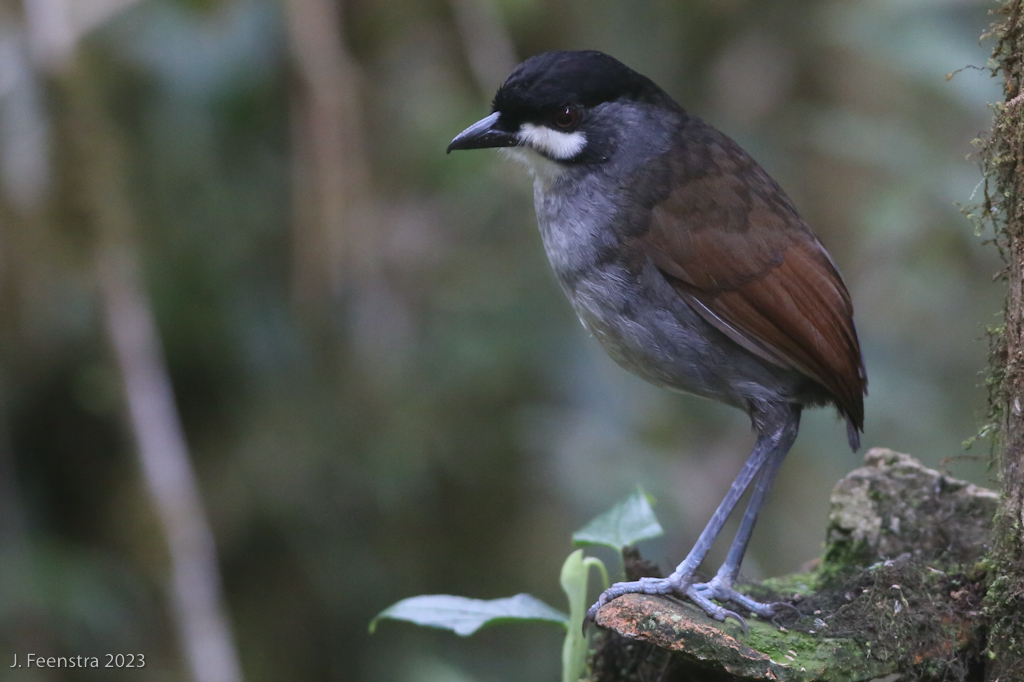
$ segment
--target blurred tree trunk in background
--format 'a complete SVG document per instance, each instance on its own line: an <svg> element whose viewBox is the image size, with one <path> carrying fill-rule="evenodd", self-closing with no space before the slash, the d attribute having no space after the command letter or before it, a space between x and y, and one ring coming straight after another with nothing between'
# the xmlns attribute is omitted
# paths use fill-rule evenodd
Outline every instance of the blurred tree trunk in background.
<svg viewBox="0 0 1024 682"><path fill-rule="evenodd" d="M358 67L344 46L342 6L331 0L288 0L284 6L289 47L297 82L292 100L292 210L292 291L296 305L307 319L323 321L342 294L356 287L375 266L370 173L367 161L360 103L361 84Z"/></svg>
<svg viewBox="0 0 1024 682"><path fill-rule="evenodd" d="M104 308L106 332L121 375L128 425L135 443L142 475L169 546L168 599L176 623L181 647L195 682L242 682L242 673L223 599L213 533L207 520L177 408L158 332L141 273L141 255L135 241L135 217L127 189L127 167L125 151L115 128L105 113L95 75L84 58L76 58L71 54L68 65L52 79L65 116L59 121L63 160L70 162L64 174L75 209L81 213L86 242L91 250L99 300Z"/></svg>
<svg viewBox="0 0 1024 682"><path fill-rule="evenodd" d="M489 101L498 86L502 84L518 63L513 42L495 0L450 0L451 9L458 28L468 62L472 70L481 94L485 101Z"/></svg>
<svg viewBox="0 0 1024 682"><path fill-rule="evenodd" d="M75 215L75 243L91 259L98 299L105 313L105 332L120 373L128 427L134 439L141 473L166 538L168 555L167 584L168 600L191 679L197 682L242 682L241 667L224 605L214 538L204 510L154 317L142 276L141 252L136 242L137 221L129 190L127 152L122 137L107 111L99 74L91 60L77 49L78 38L63 0L26 0L25 5L35 66L48 74L59 115L54 117L55 152L68 209Z"/></svg>
<svg viewBox="0 0 1024 682"><path fill-rule="evenodd" d="M998 42L993 55L997 71L1002 73L1005 102L997 105L993 132L983 146L988 188L984 208L987 216L996 222L997 240L1007 260L1008 291L1003 334L995 334L992 372L994 384L992 407L1002 430L1000 447L1002 490L1001 508L997 515L991 587L986 598L990 625L988 648L991 665L987 672L988 681L1020 679L1024 668L1024 411L1021 397L1024 393L1024 197L1020 194L1024 180L1024 88L1024 29L1021 0L1011 0L1004 5L1005 23L994 28Z"/></svg>

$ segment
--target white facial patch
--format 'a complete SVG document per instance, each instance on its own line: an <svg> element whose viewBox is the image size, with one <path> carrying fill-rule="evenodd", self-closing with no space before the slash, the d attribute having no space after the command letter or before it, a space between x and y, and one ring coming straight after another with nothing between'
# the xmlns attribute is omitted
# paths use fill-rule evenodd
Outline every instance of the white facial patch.
<svg viewBox="0 0 1024 682"><path fill-rule="evenodd" d="M586 144L586 135L581 131L561 132L547 127L524 122L516 135L517 139L521 145L530 147L556 160L567 160L572 158L580 152Z"/></svg>
<svg viewBox="0 0 1024 682"><path fill-rule="evenodd" d="M498 153L524 165L535 181L546 187L559 180L568 170L565 166L540 153L531 147L523 146L499 148Z"/></svg>

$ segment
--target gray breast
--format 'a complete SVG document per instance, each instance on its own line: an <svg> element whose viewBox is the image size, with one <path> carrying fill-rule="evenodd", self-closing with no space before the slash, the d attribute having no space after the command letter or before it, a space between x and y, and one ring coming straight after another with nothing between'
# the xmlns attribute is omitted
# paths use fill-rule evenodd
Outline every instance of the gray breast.
<svg viewBox="0 0 1024 682"><path fill-rule="evenodd" d="M559 282L583 324L619 365L656 385L706 397L747 409L751 401L787 399L796 394L802 377L770 365L735 344L693 311L649 259L631 249L623 235L635 233L636 225L616 225L627 214L619 208L625 204L619 192L607 190L617 185L596 172L578 176L568 173L554 183L537 178L535 185L535 201L539 228L549 261Z"/></svg>

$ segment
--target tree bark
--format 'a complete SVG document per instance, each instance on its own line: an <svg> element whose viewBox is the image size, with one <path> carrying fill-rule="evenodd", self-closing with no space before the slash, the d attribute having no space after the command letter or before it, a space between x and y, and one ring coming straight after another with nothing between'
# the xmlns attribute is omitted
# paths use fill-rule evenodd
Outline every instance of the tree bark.
<svg viewBox="0 0 1024 682"><path fill-rule="evenodd" d="M1000 11L1005 19L992 29L997 41L993 56L996 73L1003 77L1004 102L995 105L995 120L991 134L981 144L986 177L984 217L994 223L997 244L1005 257L1008 288L1003 327L993 330L990 406L994 425L999 429L995 449L999 462L1002 496L996 519L990 574L991 580L985 604L989 630L987 680L1023 679L1024 675L1024 510L1024 410L1021 405L1024 392L1024 217L1024 206L1020 193L1024 182L1023 133L1024 100L1022 62L1024 55L1024 31L1021 0L1008 0Z"/></svg>

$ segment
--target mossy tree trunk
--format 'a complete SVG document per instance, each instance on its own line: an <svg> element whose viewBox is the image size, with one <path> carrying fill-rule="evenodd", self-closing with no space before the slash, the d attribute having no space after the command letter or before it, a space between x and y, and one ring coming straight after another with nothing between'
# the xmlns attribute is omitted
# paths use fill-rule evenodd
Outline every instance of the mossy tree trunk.
<svg viewBox="0 0 1024 682"><path fill-rule="evenodd" d="M993 333L992 389L991 402L994 425L999 427L998 453L1002 487L1002 497L996 519L990 574L990 588L986 597L986 614L989 625L987 680L1021 679L1024 674L1024 239L1024 139L1024 22L1022 0L1007 0L1001 11L1003 20L994 27L994 35L998 41L993 55L996 74L1003 76L1004 102L996 105L993 131L983 144L987 189L984 208L986 217L995 223L996 241L1007 262L1006 277L1008 284L1004 326Z"/></svg>

